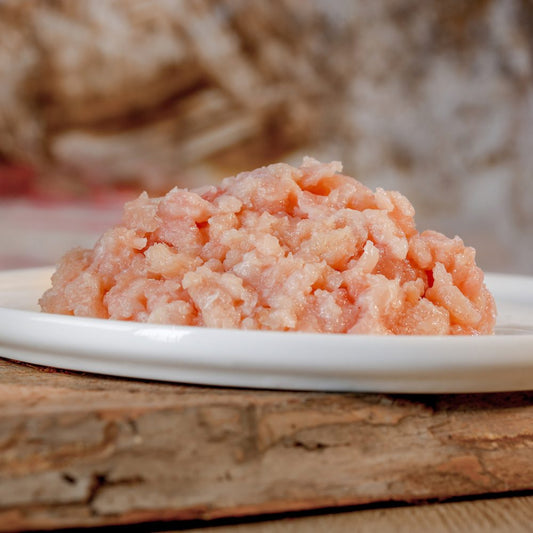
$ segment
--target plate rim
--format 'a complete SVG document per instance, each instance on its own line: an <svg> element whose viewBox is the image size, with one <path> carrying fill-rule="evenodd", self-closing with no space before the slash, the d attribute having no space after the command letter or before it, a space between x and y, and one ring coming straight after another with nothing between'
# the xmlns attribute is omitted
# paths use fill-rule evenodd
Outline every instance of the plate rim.
<svg viewBox="0 0 533 533"><path fill-rule="evenodd" d="M186 379L185 382L209 385L240 386L242 381L218 383L211 377L205 382L208 372L257 374L258 383L248 385L254 388L291 389L285 382L278 386L271 379L296 375L304 380L324 379L325 387L312 386L310 390L339 390L332 385L353 380L392 379L406 380L410 377L436 376L440 371L448 376L465 374L465 379L476 372L492 373L510 372L517 377L521 371L530 375L529 386L516 389L488 387L491 391L533 389L533 334L461 336L357 335L205 328L79 317L0 307L0 356L24 361L17 354L34 362L46 354L57 362L62 358L69 366L51 365L76 370L89 360L90 366L99 361L121 365L122 369L102 373L130 377L143 377L129 373L126 366L153 364L161 370L178 370L195 372L201 377ZM0 271L0 293L2 280L11 275L23 277L38 274L45 277L54 267L35 268ZM487 273L486 278L493 282L525 282L533 287L533 277L509 274ZM132 344L125 344L110 352L102 349L95 355L95 347L120 341L125 336L136 341ZM413 392L413 385L393 387L389 382L385 388L369 385L371 390L382 392ZM442 350L449 347L450 354L447 359L428 357L427 352L438 347ZM25 320L32 334L21 337L15 325ZM232 354L237 342L254 348L253 357L243 349ZM57 337L57 331L69 326L72 332L65 338ZM89 341L91 333L96 329L100 338L95 344ZM446 392L454 387L437 385L437 390L427 392ZM502 352L513 346L512 355L502 358ZM79 339L89 343L86 348L79 348ZM289 355L287 350L295 346L300 349ZM217 348L217 356L213 356L213 343ZM149 379L165 379L150 374ZM368 390L358 386L348 390ZM393 350L399 351L399 356L390 355ZM158 354L147 355L154 348ZM483 390L466 390L462 392L479 392ZM463 356L470 349L471 357ZM327 356L319 351L328 349ZM366 354L358 353L362 347Z"/></svg>

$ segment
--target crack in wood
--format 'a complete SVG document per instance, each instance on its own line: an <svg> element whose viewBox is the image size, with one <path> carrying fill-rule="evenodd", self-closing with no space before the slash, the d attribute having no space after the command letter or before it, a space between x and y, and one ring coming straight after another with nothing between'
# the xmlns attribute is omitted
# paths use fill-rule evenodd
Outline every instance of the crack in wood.
<svg viewBox="0 0 533 533"><path fill-rule="evenodd" d="M452 441L466 446L470 449L487 450L496 449L500 450L505 449L533 448L533 433L522 433L522 434L510 436L503 435L493 436L484 435L471 437L451 435L449 437Z"/></svg>
<svg viewBox="0 0 533 533"><path fill-rule="evenodd" d="M85 502L90 509L93 516L103 515L94 504L97 498L101 495L104 490L120 487L142 485L147 481L142 476L138 475L113 480L109 479L110 471L99 473L93 473L92 476L89 493Z"/></svg>

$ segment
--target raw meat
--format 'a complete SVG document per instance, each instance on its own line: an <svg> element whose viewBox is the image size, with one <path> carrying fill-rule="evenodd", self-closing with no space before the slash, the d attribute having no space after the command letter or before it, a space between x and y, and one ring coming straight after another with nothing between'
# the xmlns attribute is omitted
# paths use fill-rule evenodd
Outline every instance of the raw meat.
<svg viewBox="0 0 533 533"><path fill-rule="evenodd" d="M374 192L356 180L341 174L343 166L337 162L324 164L307 157L299 168L279 163L225 179L220 185L196 190L174 189L162 198L151 198L145 193L125 206L122 223L104 233L92 250L73 249L62 260L52 279L53 285L39 301L44 312L146 322L211 327L358 334L407 334L411 335L492 334L496 315L495 302L483 282L483 273L475 263L475 251L458 237L451 239L433 231L416 232L413 206L398 192L379 189Z"/></svg>

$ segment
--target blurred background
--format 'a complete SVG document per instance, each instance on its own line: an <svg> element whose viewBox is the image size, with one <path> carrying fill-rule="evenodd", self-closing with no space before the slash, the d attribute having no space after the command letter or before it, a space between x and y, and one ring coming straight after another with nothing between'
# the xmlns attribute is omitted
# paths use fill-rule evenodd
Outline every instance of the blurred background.
<svg viewBox="0 0 533 533"><path fill-rule="evenodd" d="M122 203L142 190L161 195L175 185L190 187L216 182L228 175L278 161L298 164L305 153L323 160L342 160L346 172L369 186L399 189L415 205L418 230L433 228L451 236L458 234L478 251L478 262L485 270L533 274L533 0L374 0L370 2L343 0L273 0L266 2L239 0L103 0L91 2L60 0L0 0L0 269L54 264L63 252L75 245L90 246L102 231L119 220Z"/></svg>

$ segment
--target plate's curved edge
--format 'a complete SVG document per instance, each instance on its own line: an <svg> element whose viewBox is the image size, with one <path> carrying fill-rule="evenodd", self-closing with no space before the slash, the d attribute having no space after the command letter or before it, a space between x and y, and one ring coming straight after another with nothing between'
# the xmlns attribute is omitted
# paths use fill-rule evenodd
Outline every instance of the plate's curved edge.
<svg viewBox="0 0 533 533"><path fill-rule="evenodd" d="M399 379L398 376L327 376L291 375L278 372L249 372L239 368L237 372L188 368L183 368L178 365L162 373L156 366L137 364L126 368L108 361L103 365L98 361L87 359L78 360L64 359L46 354L37 354L19 353L14 360L41 366L95 374L137 379L162 381L193 385L294 391L348 392L359 392L401 394L446 394L469 393L488 393L532 390L530 379L521 371L513 375L512 380L502 378L500 374L489 381L473 379L468 376L451 380L441 376L426 376L423 380L416 373Z"/></svg>
<svg viewBox="0 0 533 533"><path fill-rule="evenodd" d="M307 333L226 330L136 323L54 315L5 307L0 309L0 355L32 363L83 371L130 377L213 385L300 390L342 390L408 393L489 392L533 389L533 335L469 337L396 337L330 335ZM495 284L500 290L511 284L520 299L524 300L524 284L530 286L533 309L533 278L512 276L504 274L488 274L488 285ZM25 277L48 279L54 269L47 267L22 271L0 272L0 293L2 280L14 274L23 288L27 285ZM22 323L27 327L22 336L16 327ZM61 334L70 329L74 333L66 338ZM146 355L155 351L154 357ZM440 352L442 357L432 357Z"/></svg>

